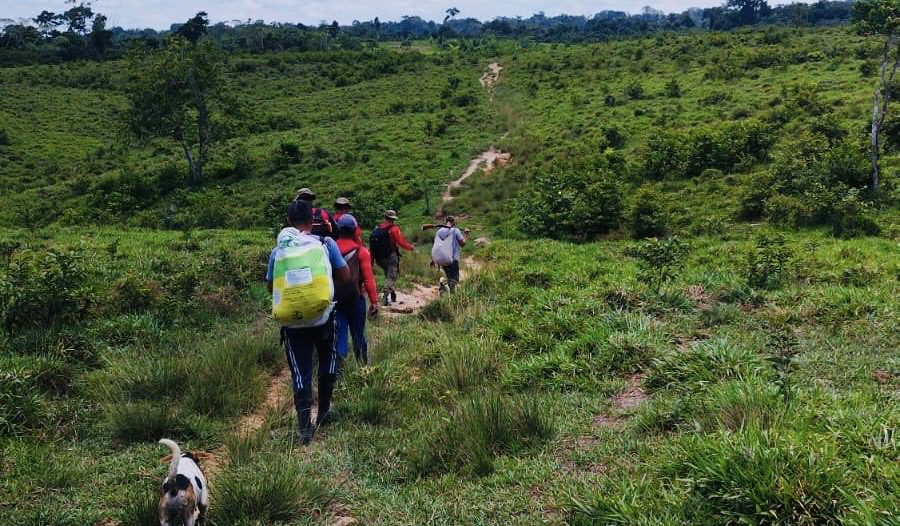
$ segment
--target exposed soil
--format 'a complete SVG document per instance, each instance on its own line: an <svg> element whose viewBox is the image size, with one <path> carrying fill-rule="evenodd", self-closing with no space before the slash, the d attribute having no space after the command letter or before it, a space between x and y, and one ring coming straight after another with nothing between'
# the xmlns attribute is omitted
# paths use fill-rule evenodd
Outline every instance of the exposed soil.
<svg viewBox="0 0 900 526"><path fill-rule="evenodd" d="M627 378L628 384L624 390L614 397L613 401L616 408L621 411L627 412L633 410L650 399L644 390L642 386L644 375L638 374Z"/></svg>
<svg viewBox="0 0 900 526"><path fill-rule="evenodd" d="M442 195L442 202L436 213L436 217L443 217L443 211L444 205L454 199L452 193L453 189L459 188L467 178L473 175L481 168L486 173L488 173L498 166L502 166L509 163L511 159L511 154L507 152L503 152L492 146L471 160L467 168L459 178L448 184L446 189Z"/></svg>
<svg viewBox="0 0 900 526"><path fill-rule="evenodd" d="M493 99L493 89L498 81L503 68L500 64L495 62L488 65L488 71L485 72L480 79L480 82L483 87L491 92L491 96Z"/></svg>

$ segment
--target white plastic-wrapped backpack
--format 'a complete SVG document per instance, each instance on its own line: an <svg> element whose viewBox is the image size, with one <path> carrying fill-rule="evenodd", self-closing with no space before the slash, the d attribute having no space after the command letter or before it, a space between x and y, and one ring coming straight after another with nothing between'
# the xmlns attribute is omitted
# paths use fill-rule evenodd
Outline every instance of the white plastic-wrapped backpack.
<svg viewBox="0 0 900 526"><path fill-rule="evenodd" d="M285 228L278 234L276 251L274 260L272 306L273 317L287 327L317 327L327 322L334 307L334 285L332 277L332 270L327 250L321 238L303 234L295 228Z"/></svg>
<svg viewBox="0 0 900 526"><path fill-rule="evenodd" d="M455 234L452 228L446 227L440 228L435 236L431 254L432 261L437 265L443 267L452 265L454 261L454 256L453 251L455 239ZM443 238L441 236L442 232L446 234Z"/></svg>

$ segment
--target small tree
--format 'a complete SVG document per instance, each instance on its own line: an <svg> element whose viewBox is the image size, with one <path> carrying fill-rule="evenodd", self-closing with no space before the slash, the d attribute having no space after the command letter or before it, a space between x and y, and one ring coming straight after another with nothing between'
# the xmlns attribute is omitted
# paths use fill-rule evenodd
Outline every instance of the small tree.
<svg viewBox="0 0 900 526"><path fill-rule="evenodd" d="M136 50L129 60L130 82L128 89L130 107L126 114L126 123L130 134L140 140L148 140L154 138L172 138L181 145L188 165L192 182L200 182L203 177L203 168L207 160L210 137L212 107L222 98L219 86L221 74L221 61L214 45L210 40L204 40L195 45L179 37L172 37L161 51ZM195 158L194 147L198 151Z"/></svg>
<svg viewBox="0 0 900 526"><path fill-rule="evenodd" d="M880 175L879 170L880 140L881 129L888 115L889 104L893 94L894 78L900 62L900 36L897 31L900 27L900 0L861 0L854 4L854 18L860 33L881 36L885 39L881 57L880 75L873 99L873 110L870 136L871 150L870 155L872 167L872 192L878 192Z"/></svg>
<svg viewBox="0 0 900 526"><path fill-rule="evenodd" d="M684 259L689 251L689 246L675 237L663 239L653 238L643 243L631 251L632 256L638 259L639 271L640 278L647 282L657 295L660 291L662 286L673 280L677 276L684 264Z"/></svg>

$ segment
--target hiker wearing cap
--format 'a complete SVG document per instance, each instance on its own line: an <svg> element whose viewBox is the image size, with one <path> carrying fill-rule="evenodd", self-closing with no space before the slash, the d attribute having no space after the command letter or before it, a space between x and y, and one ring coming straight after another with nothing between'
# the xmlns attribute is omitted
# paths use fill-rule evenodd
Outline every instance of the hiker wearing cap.
<svg viewBox="0 0 900 526"><path fill-rule="evenodd" d="M445 220L445 224L437 229L432 249L432 264L441 267L445 274L450 292L454 292L460 278L460 270L459 263L461 247L465 246L468 240L469 228L462 232L455 224L455 217L447 216Z"/></svg>
<svg viewBox="0 0 900 526"><path fill-rule="evenodd" d="M304 201L308 202L312 208L313 220L311 234L314 235L324 237L326 236L335 237L335 233L331 217L327 210L315 207L316 194L310 188L301 188L296 195L295 200Z"/></svg>
<svg viewBox="0 0 900 526"><path fill-rule="evenodd" d="M291 373L294 403L298 418L299 437L302 443L307 444L312 440L315 428L328 421L331 400L341 363L335 347L334 289L350 279L350 273L335 241L331 238L311 235L313 216L311 203L304 200L296 200L290 204L287 215L290 226L281 230L269 258L266 279L268 289L272 294L272 315L282 324L281 341ZM315 352L318 358L318 415L314 426L311 421L313 357Z"/></svg>
<svg viewBox="0 0 900 526"><path fill-rule="evenodd" d="M415 247L406 240L399 226L395 224L398 216L395 210L387 210L384 216L385 220L377 227L373 231L370 238L369 248L375 261L385 272L385 279L383 291L383 304L387 306L392 302L396 302L396 292L394 288L399 275L400 259L400 248L410 252L414 251Z"/></svg>
<svg viewBox="0 0 900 526"><path fill-rule="evenodd" d="M338 354L343 358L347 356L349 349L349 337L352 336L355 357L358 363L368 365L367 341L365 334L365 326L367 313L366 294L369 300L368 315L374 317L378 311L377 304L378 300L375 279L372 267L372 258L368 249L361 243L356 241L357 233L359 229L358 224L353 215L344 212L337 221L338 236L337 245L350 271L351 279L345 284L336 287L336 345Z"/></svg>
<svg viewBox="0 0 900 526"><path fill-rule="evenodd" d="M352 205L348 198L344 197L340 197L336 199L334 206L336 211L333 215L333 220L335 224L337 228L337 223L343 215L351 213ZM363 245L362 238L362 231L358 224L357 224L355 232L354 239L359 245Z"/></svg>

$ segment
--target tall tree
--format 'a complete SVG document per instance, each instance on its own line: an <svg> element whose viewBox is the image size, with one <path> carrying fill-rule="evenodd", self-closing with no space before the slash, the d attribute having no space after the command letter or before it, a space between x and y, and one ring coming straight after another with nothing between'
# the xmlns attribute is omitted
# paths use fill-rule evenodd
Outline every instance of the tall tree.
<svg viewBox="0 0 900 526"><path fill-rule="evenodd" d="M195 183L202 181L204 166L207 160L211 134L211 117L213 109L223 99L220 88L221 72L221 58L212 41L206 38L195 45L178 36L170 38L164 48L158 51L136 49L129 58L130 80L128 90L130 106L126 114L126 126L132 137L145 141L155 138L168 138L176 141L182 148L190 173L191 181Z"/></svg>
<svg viewBox="0 0 900 526"><path fill-rule="evenodd" d="M192 43L198 42L201 37L207 33L207 28L209 24L208 14L202 10L178 28L176 34Z"/></svg>
<svg viewBox="0 0 900 526"><path fill-rule="evenodd" d="M854 19L860 32L869 35L878 35L884 38L879 79L873 97L873 109L870 136L870 155L872 167L872 192L878 192L880 181L879 159L880 155L880 135L889 111L889 106L893 93L895 75L900 64L900 12L900 0L860 0L854 6Z"/></svg>

